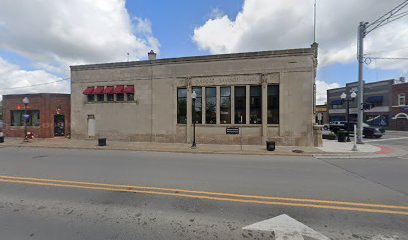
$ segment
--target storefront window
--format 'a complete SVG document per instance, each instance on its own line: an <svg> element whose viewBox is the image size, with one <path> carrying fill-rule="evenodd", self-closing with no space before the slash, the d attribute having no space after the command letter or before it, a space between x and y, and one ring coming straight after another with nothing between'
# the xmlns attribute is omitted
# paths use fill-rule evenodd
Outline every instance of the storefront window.
<svg viewBox="0 0 408 240"><path fill-rule="evenodd" d="M107 94L107 101L114 101L114 94Z"/></svg>
<svg viewBox="0 0 408 240"><path fill-rule="evenodd" d="M186 124L187 122L187 89L185 88L181 88L177 89L177 123L180 124Z"/></svg>
<svg viewBox="0 0 408 240"><path fill-rule="evenodd" d="M230 124L231 122L231 87L220 87L220 123L223 124Z"/></svg>
<svg viewBox="0 0 408 240"><path fill-rule="evenodd" d="M202 88L200 87L194 87L193 86L192 91L195 91L196 95L195 106L195 110L193 107L192 110L192 119L193 123L195 121L196 124L201 124L202 122Z"/></svg>
<svg viewBox="0 0 408 240"><path fill-rule="evenodd" d="M216 124L216 100L217 102L216 95L216 88L214 87L207 87L206 90L206 123L209 124Z"/></svg>
<svg viewBox="0 0 408 240"><path fill-rule="evenodd" d="M116 101L124 101L124 94L123 93L120 93L116 94Z"/></svg>
<svg viewBox="0 0 408 240"><path fill-rule="evenodd" d="M279 85L269 85L267 90L268 94L267 103L268 103L267 110L267 123L270 124L279 124Z"/></svg>
<svg viewBox="0 0 408 240"><path fill-rule="evenodd" d="M25 111L23 110L12 110L11 112L10 110L11 119L10 124L11 122L11 126L24 126L24 122L25 120L24 115ZM27 120L27 126L40 126L40 111L38 110L27 110L27 115L29 116Z"/></svg>
<svg viewBox="0 0 408 240"><path fill-rule="evenodd" d="M87 101L89 102L93 102L95 98L94 96L96 95L94 95L90 94L92 95L87 95Z"/></svg>
<svg viewBox="0 0 408 240"><path fill-rule="evenodd" d="M262 122L262 92L261 86L251 86L250 89L250 123L253 124L261 124Z"/></svg>
<svg viewBox="0 0 408 240"><path fill-rule="evenodd" d="M97 101L99 102L103 102L104 100L104 94L98 94L97 97Z"/></svg>
<svg viewBox="0 0 408 240"><path fill-rule="evenodd" d="M241 124L245 124L246 122L246 87L244 86L236 86L235 89L235 123Z"/></svg>
<svg viewBox="0 0 408 240"><path fill-rule="evenodd" d="M127 93L127 101L134 101L134 94L132 93Z"/></svg>

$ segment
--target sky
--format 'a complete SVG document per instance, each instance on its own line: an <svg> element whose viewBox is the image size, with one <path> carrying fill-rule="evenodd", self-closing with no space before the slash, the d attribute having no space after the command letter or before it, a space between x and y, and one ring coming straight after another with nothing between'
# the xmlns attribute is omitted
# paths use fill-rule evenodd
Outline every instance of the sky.
<svg viewBox="0 0 408 240"><path fill-rule="evenodd" d="M311 47L313 40L313 10L314 0L130 0L32 0L28 1L0 0L0 95L20 93L51 92L70 93L70 73L69 66L81 64L127 61L128 55L130 60L144 60L151 49L158 53L158 58L165 58L256 51ZM319 44L319 63L316 81L317 91L317 104L326 102L326 90L342 86L357 79L356 40L357 27L360 21L372 22L402 2L404 0L367 0L363 1L347 0L317 0L316 40ZM368 33L365 39L365 53L367 57L408 57L408 16ZM408 60L374 60L364 66L364 80L368 82L408 76Z"/></svg>

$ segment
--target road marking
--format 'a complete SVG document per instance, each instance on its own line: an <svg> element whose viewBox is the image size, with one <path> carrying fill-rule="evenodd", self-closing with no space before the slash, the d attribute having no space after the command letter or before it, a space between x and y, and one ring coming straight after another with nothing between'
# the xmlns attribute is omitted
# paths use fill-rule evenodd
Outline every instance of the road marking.
<svg viewBox="0 0 408 240"><path fill-rule="evenodd" d="M272 218L258 222L247 226L243 228L244 230L261 231L265 231L274 232L275 238L277 240L291 239L292 240L304 240L303 236L317 240L330 240L329 238L298 221L285 214L283 214Z"/></svg>
<svg viewBox="0 0 408 240"><path fill-rule="evenodd" d="M179 193L163 192L131 189L106 187L88 186L73 184L67 184L53 183L32 181L20 180L4 179L0 179L0 182L22 184L42 186L60 187L81 189L123 192L138 193L160 195L182 197L201 199L224 201L232 202L247 203L261 204L268 205L278 205L300 207L306 207L322 209L342 210L347 211L365 212L372 213L380 213L402 215L408 215L408 211L397 211L381 209L365 208L349 207L326 205L309 204L267 201L244 199L233 198L217 197L202 195L183 194ZM405 206L401 206L399 207L405 208Z"/></svg>
<svg viewBox="0 0 408 240"><path fill-rule="evenodd" d="M408 137L399 137L397 138L387 138L383 139L367 140L363 141L366 142L377 142L386 141L391 140L389 141L395 140L408 139Z"/></svg>
<svg viewBox="0 0 408 240"><path fill-rule="evenodd" d="M31 181L44 182L61 183L65 183L77 185L89 185L93 186L117 188L132 189L154 190L175 192L176 193L184 193L197 194L212 195L226 197L247 198L251 199L274 200L282 201L305 202L310 203L342 205L354 206L369 207L382 208L397 209L408 210L408 206L403 206L380 204L363 203L355 202L340 201L326 200L313 199L299 198L291 198L279 197L267 196L249 195L228 193L214 192L199 191L171 188L150 187L146 186L125 185L111 184L90 182L78 181L63 180L53 179L33 178L29 177L5 176L0 175L0 179L27 180Z"/></svg>

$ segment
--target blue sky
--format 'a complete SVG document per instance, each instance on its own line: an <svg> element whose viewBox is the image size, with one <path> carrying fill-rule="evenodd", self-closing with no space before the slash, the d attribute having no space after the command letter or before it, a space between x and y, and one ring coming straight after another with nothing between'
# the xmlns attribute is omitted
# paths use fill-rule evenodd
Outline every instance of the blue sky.
<svg viewBox="0 0 408 240"><path fill-rule="evenodd" d="M167 58L188 56L309 47L313 40L313 0L204 0L200 1L180 0L128 0L73 0L68 2L51 0L21 3L11 0L3 0L0 12L0 94L32 92L70 92L69 80L60 80L69 77L69 65L107 62L126 61L128 51L132 60L146 59L148 50L153 49L159 53L158 58ZM317 90L319 104L324 102L326 89L342 86L346 83L357 79L356 46L356 30L359 20L373 21L400 2L400 0L368 0L359 3L354 0L332 1L317 0L317 41L319 45L319 65L317 77ZM377 30L365 39L367 53L373 53L369 56L408 57L408 20L404 19ZM395 78L407 76L408 61L397 61L379 60L366 65L364 71L366 82Z"/></svg>

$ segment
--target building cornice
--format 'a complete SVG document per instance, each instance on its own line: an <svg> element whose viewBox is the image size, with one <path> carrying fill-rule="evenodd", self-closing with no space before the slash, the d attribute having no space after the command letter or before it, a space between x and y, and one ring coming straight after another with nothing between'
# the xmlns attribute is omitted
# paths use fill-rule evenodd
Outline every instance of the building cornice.
<svg viewBox="0 0 408 240"><path fill-rule="evenodd" d="M101 69L124 68L140 66L153 65L173 64L201 62L233 60L254 59L260 58L279 57L302 56L313 56L315 50L312 48L300 48L298 49L294 49L280 50L270 51L248 52L243 53L223 54L214 55L198 56L187 57L173 58L169 58L153 60L134 61L126 62L122 62L106 63L96 64L82 65L70 66L71 71L77 71L86 70Z"/></svg>

